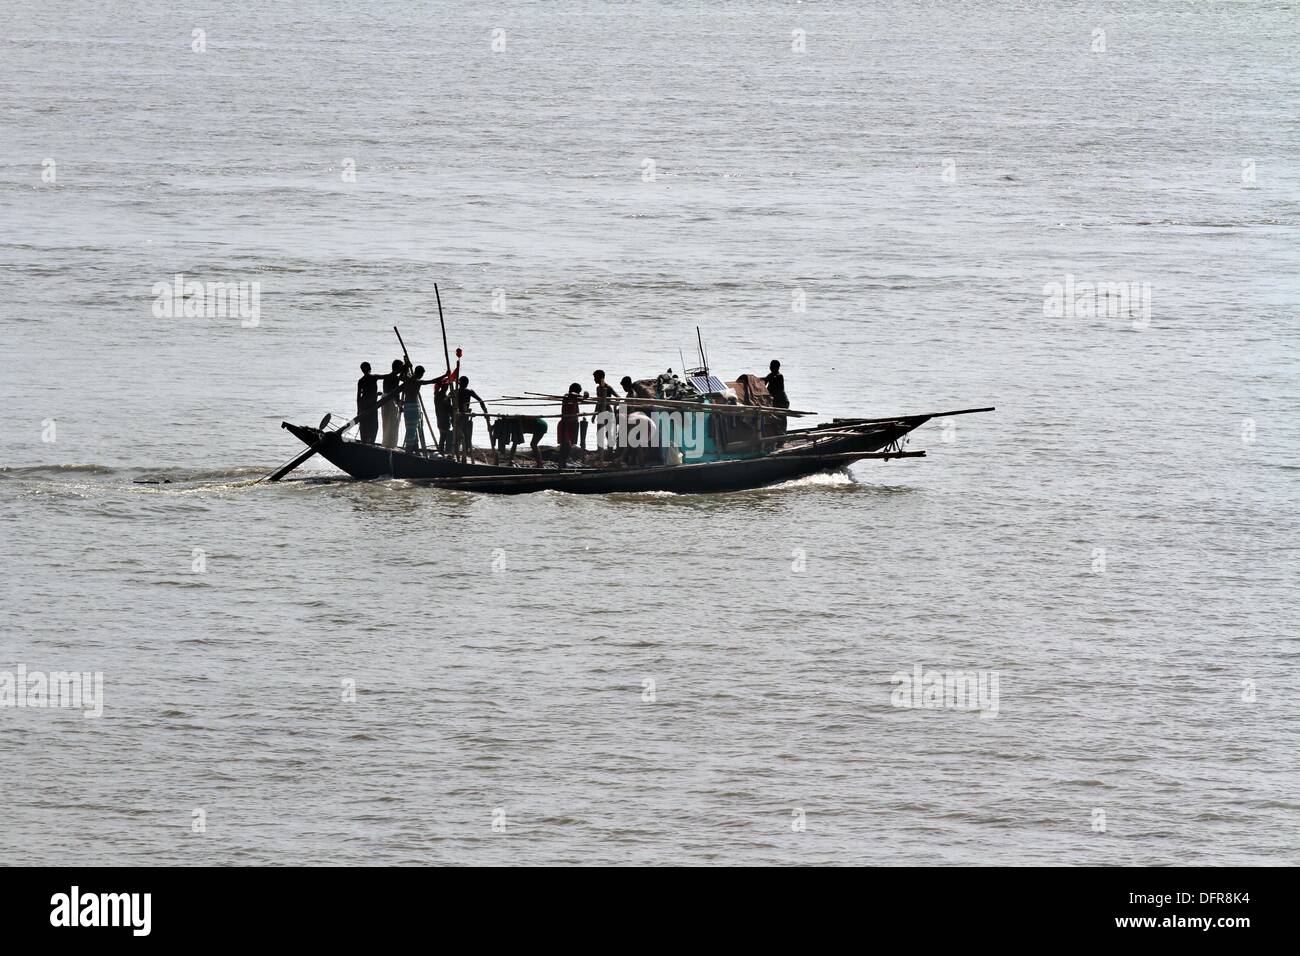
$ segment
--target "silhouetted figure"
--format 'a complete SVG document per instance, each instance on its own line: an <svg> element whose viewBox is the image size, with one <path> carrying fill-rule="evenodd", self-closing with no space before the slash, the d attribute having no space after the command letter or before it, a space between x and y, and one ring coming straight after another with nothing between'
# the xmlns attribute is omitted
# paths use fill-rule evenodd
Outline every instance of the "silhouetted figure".
<svg viewBox="0 0 1300 956"><path fill-rule="evenodd" d="M542 467L542 458L539 446L541 440L548 431L548 425L544 418L519 415L513 416L498 416L490 429L496 454L496 460L498 464L507 444L511 445L508 460L513 463L518 445L522 442L525 434L532 435L530 444L537 467Z"/></svg>
<svg viewBox="0 0 1300 956"><path fill-rule="evenodd" d="M434 395L435 415L438 432L438 451L443 454L448 454L452 443L452 405L450 395L450 387L448 382L444 381L436 387Z"/></svg>
<svg viewBox="0 0 1300 956"><path fill-rule="evenodd" d="M385 447L394 448L398 445L399 424L401 419L400 388L404 366L402 360L394 359L391 366L391 372L383 376L381 384L383 393L387 396L381 408L383 436L381 441Z"/></svg>
<svg viewBox="0 0 1300 956"><path fill-rule="evenodd" d="M356 399L361 441L367 443L374 443L379 428L378 386L381 376L371 373L370 363L362 362L360 366L362 374L357 383Z"/></svg>
<svg viewBox="0 0 1300 956"><path fill-rule="evenodd" d="M784 377L780 370L780 361L772 360L770 364L770 372L763 379L773 400L773 405L779 408L788 409L790 405L785 386Z"/></svg>
<svg viewBox="0 0 1300 956"><path fill-rule="evenodd" d="M407 451L415 451L419 446L419 439L422 422L419 394L420 386L434 384L445 380L445 376L429 379L422 379L425 370L423 366L416 366L411 375L403 379L402 386L403 412L406 426L405 447Z"/></svg>
<svg viewBox="0 0 1300 956"><path fill-rule="evenodd" d="M617 391L607 382L604 370L598 369L592 374L596 385L595 395L596 399L592 420L597 425L597 449L610 449L614 447L615 430L613 426L615 407L611 399L619 396ZM583 446L585 450L585 440Z"/></svg>
<svg viewBox="0 0 1300 956"><path fill-rule="evenodd" d="M625 415L633 411L642 410L639 404L633 401L634 398L654 398L654 392L647 392L633 381L630 376L624 376L620 382L625 394L624 411Z"/></svg>
<svg viewBox="0 0 1300 956"><path fill-rule="evenodd" d="M456 392L457 422L458 433L456 437L455 446L457 452L462 452L468 457L472 457L473 417L470 411L470 400L475 400L479 403L491 434L491 420L485 404L479 395L469 388L469 378L463 375L459 380Z"/></svg>
<svg viewBox="0 0 1300 956"><path fill-rule="evenodd" d="M559 468L564 469L570 451L574 445L578 443L581 400L587 397L579 383L572 383L562 401L560 421L557 436L559 447Z"/></svg>

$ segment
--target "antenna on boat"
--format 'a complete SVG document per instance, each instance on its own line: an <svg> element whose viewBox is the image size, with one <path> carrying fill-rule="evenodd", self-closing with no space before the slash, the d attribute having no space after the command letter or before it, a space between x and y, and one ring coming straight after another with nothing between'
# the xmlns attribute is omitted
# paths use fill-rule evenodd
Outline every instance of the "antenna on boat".
<svg viewBox="0 0 1300 956"><path fill-rule="evenodd" d="M701 360L701 364L704 376L707 378L709 371L707 358L702 341L702 337L700 329L697 325L697 339Z"/></svg>

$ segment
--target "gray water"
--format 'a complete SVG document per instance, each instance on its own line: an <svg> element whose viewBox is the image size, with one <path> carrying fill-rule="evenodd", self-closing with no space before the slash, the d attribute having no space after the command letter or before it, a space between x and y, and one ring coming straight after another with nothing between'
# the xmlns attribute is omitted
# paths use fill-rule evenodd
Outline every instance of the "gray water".
<svg viewBox="0 0 1300 956"><path fill-rule="evenodd" d="M0 708L1 827L9 863L496 863L1247 864L1297 861L1297 319L1300 3L1282 2L732 4L200 4L184 15L121 2L8 2L0 22L0 405L0 670L103 672L103 717L68 709ZM398 324L416 361L441 365L434 281L472 381L484 396L560 390L599 367L638 377L681 366L701 326L714 368L729 378L781 358L794 405L827 417L998 407L913 434L927 458L869 464L769 489L714 497L537 495L502 499L345 479L316 462L278 486L252 482L298 450L278 422L349 416L358 361L391 362ZM202 281L259 282L260 318L156 318L152 286L178 273ZM892 675L915 668L996 673L998 712L892 706ZM1045 316L1045 288L1076 282L1136 282L1150 294L1147 314Z"/></svg>

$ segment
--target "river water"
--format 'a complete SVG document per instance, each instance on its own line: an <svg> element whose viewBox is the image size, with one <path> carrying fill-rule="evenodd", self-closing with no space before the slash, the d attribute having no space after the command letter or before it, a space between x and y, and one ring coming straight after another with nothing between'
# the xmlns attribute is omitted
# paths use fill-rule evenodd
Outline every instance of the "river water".
<svg viewBox="0 0 1300 956"><path fill-rule="evenodd" d="M12 863L743 863L996 864L1295 863L1298 854L1297 301L1300 4L1286 2L734 4L504 4L201 3L184 15L143 4L12 0L0 26L0 316L5 342L0 449L0 672L100 672L103 716L41 706L0 707L1 827ZM641 378L691 361L696 326L725 378L782 360L793 404L827 418L998 406L913 433L928 458L874 463L759 491L710 497L537 495L499 498L348 480L315 461L278 486L252 482L298 450L278 423L350 415L357 364L396 358L395 324L418 362L441 365L434 281L472 383L485 397L562 389L597 368ZM154 287L175 277L258 284L257 317L157 315ZM916 672L981 675L981 709L899 695ZM1087 283L1122 283L1123 308L1088 310Z"/></svg>

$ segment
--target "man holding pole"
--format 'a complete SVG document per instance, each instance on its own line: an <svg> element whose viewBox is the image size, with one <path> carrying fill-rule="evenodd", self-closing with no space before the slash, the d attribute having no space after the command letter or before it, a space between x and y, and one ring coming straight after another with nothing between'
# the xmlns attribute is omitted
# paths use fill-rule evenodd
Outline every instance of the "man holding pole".
<svg viewBox="0 0 1300 956"><path fill-rule="evenodd" d="M445 377L441 376L433 379L422 379L425 371L424 366L416 366L411 375L402 382L403 412L406 426L405 441L405 450L412 453L419 448L422 423L419 390L422 385L435 384L444 381Z"/></svg>
<svg viewBox="0 0 1300 956"><path fill-rule="evenodd" d="M492 424L486 405L478 394L469 388L469 377L461 376L458 381L455 396L455 425L456 431L455 452L472 458L473 416L470 410L470 399L478 401L487 424L490 437Z"/></svg>
<svg viewBox="0 0 1300 956"><path fill-rule="evenodd" d="M434 396L435 413L438 435L438 452L445 455L449 453L452 441L452 404L449 394L449 384L445 379L436 386Z"/></svg>

